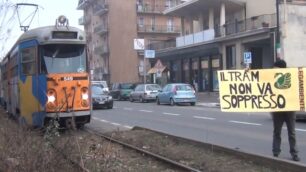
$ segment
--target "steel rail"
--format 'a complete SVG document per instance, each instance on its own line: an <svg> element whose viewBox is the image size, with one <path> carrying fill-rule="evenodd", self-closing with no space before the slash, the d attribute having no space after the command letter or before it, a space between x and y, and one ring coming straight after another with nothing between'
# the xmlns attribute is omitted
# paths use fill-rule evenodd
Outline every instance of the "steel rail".
<svg viewBox="0 0 306 172"><path fill-rule="evenodd" d="M89 170L84 167L79 163L75 161L70 158L65 154L64 154L62 150L57 148L55 145L51 144L49 145L59 154L63 156L63 158L67 160L72 165L76 168L83 172L89 172Z"/></svg>
<svg viewBox="0 0 306 172"><path fill-rule="evenodd" d="M121 141L114 139L99 132L88 128L84 128L84 131L86 131L92 134L98 135L99 136L105 139L110 141L121 145L130 149L135 150L146 155L154 158L160 161L167 163L183 170L186 170L192 172L201 172L201 170L196 169L178 162L165 157L148 151L137 147L127 143L125 143Z"/></svg>

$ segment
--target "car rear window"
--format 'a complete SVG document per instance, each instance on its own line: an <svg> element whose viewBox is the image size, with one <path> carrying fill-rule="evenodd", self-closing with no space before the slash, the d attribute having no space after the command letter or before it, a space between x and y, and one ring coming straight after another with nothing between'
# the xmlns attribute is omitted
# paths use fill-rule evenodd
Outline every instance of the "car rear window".
<svg viewBox="0 0 306 172"><path fill-rule="evenodd" d="M193 90L191 86L189 85L176 85L175 87L177 91L189 91Z"/></svg>
<svg viewBox="0 0 306 172"><path fill-rule="evenodd" d="M103 93L103 88L102 90L103 86L100 84L98 85L92 85L91 89L92 87L92 94L97 95L99 95Z"/></svg>
<svg viewBox="0 0 306 172"><path fill-rule="evenodd" d="M147 85L146 88L146 90L152 91L153 90L161 90L161 87L158 85Z"/></svg>
<svg viewBox="0 0 306 172"><path fill-rule="evenodd" d="M134 85L135 84L121 84L120 88L121 86L121 89L133 89Z"/></svg>

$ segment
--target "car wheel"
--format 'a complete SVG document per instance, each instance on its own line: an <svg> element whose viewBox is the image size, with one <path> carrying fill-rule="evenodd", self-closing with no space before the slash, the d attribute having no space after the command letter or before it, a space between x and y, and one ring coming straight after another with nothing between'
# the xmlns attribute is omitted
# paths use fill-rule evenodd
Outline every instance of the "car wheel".
<svg viewBox="0 0 306 172"><path fill-rule="evenodd" d="M175 103L173 99L171 97L170 101L170 105L173 106L175 105Z"/></svg>
<svg viewBox="0 0 306 172"><path fill-rule="evenodd" d="M108 104L107 109L112 109L113 108L113 104L109 105Z"/></svg>
<svg viewBox="0 0 306 172"><path fill-rule="evenodd" d="M158 97L156 99L157 105L160 105L160 101Z"/></svg>
<svg viewBox="0 0 306 172"><path fill-rule="evenodd" d="M84 129L85 124L78 124L77 123L76 128L80 130Z"/></svg>
<svg viewBox="0 0 306 172"><path fill-rule="evenodd" d="M129 98L130 102L133 102L135 100L130 96Z"/></svg>
<svg viewBox="0 0 306 172"><path fill-rule="evenodd" d="M194 102L189 103L192 105L190 106L195 106L196 103Z"/></svg>
<svg viewBox="0 0 306 172"><path fill-rule="evenodd" d="M121 95L118 95L118 100L122 100Z"/></svg>
<svg viewBox="0 0 306 172"><path fill-rule="evenodd" d="M142 104L144 101L143 97L140 97L139 100Z"/></svg>

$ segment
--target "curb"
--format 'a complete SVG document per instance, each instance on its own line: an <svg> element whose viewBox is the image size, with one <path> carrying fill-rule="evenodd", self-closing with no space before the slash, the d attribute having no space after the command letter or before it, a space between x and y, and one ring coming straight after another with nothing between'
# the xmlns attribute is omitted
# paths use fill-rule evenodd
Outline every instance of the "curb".
<svg viewBox="0 0 306 172"><path fill-rule="evenodd" d="M271 168L276 170L274 171L278 171L278 169L281 169L285 171L295 172L299 172L306 171L306 165L301 163L296 162L289 160L276 158L265 155L255 153L251 152L247 152L219 145L208 143L197 141L194 140L168 134L163 132L150 129L137 126L136 126L131 130L146 130L178 139L180 141L187 142L191 145L195 144L203 147L208 149L212 149L215 151L220 153L224 153L235 156L242 159L246 161L251 161L255 164L265 166Z"/></svg>
<svg viewBox="0 0 306 172"><path fill-rule="evenodd" d="M219 108L220 107L220 103L212 103L214 102L206 103L202 103L200 102L195 105L199 106L204 107Z"/></svg>

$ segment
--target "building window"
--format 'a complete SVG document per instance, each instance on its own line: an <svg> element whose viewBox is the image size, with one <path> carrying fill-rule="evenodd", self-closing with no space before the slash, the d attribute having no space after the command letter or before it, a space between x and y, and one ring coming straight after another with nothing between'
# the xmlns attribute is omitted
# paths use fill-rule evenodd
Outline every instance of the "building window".
<svg viewBox="0 0 306 172"><path fill-rule="evenodd" d="M152 32L153 31L155 31L155 16L152 16L151 21Z"/></svg>
<svg viewBox="0 0 306 172"><path fill-rule="evenodd" d="M183 71L184 75L183 73L184 79L184 81L185 83L189 83L190 79L189 63L189 59L184 59L183 62Z"/></svg>
<svg viewBox="0 0 306 172"><path fill-rule="evenodd" d="M173 32L174 30L173 22L174 22L172 17L169 17L167 21L167 31L169 32Z"/></svg>
<svg viewBox="0 0 306 172"><path fill-rule="evenodd" d="M174 6L174 4L173 0L166 0L166 4L165 5L166 9L168 9Z"/></svg>
<svg viewBox="0 0 306 172"><path fill-rule="evenodd" d="M143 0L137 0L137 6L136 4L137 11L142 12L143 10Z"/></svg>
<svg viewBox="0 0 306 172"><path fill-rule="evenodd" d="M144 18L143 17L139 17L138 21L138 25L139 27L143 27L144 25Z"/></svg>
<svg viewBox="0 0 306 172"><path fill-rule="evenodd" d="M236 67L236 49L234 45L230 45L232 46L227 46L226 49L226 68L229 69L235 69Z"/></svg>

